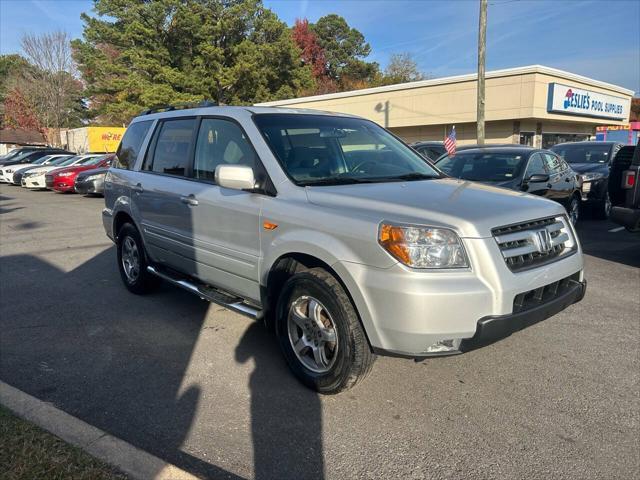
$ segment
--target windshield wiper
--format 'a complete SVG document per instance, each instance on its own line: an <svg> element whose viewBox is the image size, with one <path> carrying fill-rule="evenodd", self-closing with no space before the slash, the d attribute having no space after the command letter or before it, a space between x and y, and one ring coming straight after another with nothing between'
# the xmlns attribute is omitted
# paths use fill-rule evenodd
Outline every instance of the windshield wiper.
<svg viewBox="0 0 640 480"><path fill-rule="evenodd" d="M402 175L385 177L376 177L369 179L373 182L386 182L409 181L413 181L426 180L437 179L441 177L428 174L416 172L413 172Z"/></svg>
<svg viewBox="0 0 640 480"><path fill-rule="evenodd" d="M364 179L348 177L335 177L331 178L326 178L320 179L313 181L300 182L299 185L303 186L338 185L355 184L364 183L371 183L378 179L372 179L364 178Z"/></svg>
<svg viewBox="0 0 640 480"><path fill-rule="evenodd" d="M440 177L428 174L416 172L412 172L404 175L384 177L369 177L365 178L349 177L337 177L325 178L314 181L302 182L299 184L303 186L334 185L359 184L364 183L377 183L397 181L425 180L441 178Z"/></svg>
<svg viewBox="0 0 640 480"><path fill-rule="evenodd" d="M414 172L406 174L395 177L389 177L390 179L407 180L425 180L436 179L440 177L431 174L427 174L418 172Z"/></svg>

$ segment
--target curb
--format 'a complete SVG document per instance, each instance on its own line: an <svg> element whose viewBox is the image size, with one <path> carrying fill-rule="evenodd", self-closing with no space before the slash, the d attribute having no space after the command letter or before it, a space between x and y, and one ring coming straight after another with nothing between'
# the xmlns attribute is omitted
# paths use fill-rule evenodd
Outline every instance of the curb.
<svg viewBox="0 0 640 480"><path fill-rule="evenodd" d="M137 480L198 480L199 478L159 458L58 409L5 383L0 380L0 403L18 416L48 431L66 442L78 447L95 457L115 467L124 473Z"/></svg>

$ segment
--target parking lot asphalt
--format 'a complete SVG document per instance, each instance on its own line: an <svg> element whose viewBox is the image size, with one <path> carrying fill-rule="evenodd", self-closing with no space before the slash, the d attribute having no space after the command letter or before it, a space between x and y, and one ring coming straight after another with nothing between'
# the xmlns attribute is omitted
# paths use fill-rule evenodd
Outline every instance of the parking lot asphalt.
<svg viewBox="0 0 640 480"><path fill-rule="evenodd" d="M392 358L379 358L369 378L356 388L338 396L321 397L301 386L288 371L274 338L259 324L168 285L144 298L129 294L120 283L113 246L105 236L101 222L102 199L33 191L5 185L0 187L0 379L79 418L203 478L316 479L413 478L633 479L640 469L640 238L624 231L612 232L614 223L583 220L578 229L586 254L586 277L589 283L585 299L554 317L490 346L461 355L418 362Z"/></svg>

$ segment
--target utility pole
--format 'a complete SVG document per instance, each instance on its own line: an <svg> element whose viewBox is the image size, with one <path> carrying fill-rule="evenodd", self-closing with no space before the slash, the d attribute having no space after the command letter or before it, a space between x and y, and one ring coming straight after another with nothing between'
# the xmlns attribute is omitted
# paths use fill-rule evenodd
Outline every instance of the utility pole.
<svg viewBox="0 0 640 480"><path fill-rule="evenodd" d="M487 11L487 0L480 0L479 30L478 39L478 64L477 87L477 143L482 146L485 142L485 59L486 37Z"/></svg>

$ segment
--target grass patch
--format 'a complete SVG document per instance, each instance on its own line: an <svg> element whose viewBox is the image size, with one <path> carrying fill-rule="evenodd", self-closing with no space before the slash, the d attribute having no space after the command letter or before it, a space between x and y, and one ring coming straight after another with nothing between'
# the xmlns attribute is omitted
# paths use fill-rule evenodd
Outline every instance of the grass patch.
<svg viewBox="0 0 640 480"><path fill-rule="evenodd" d="M59 480L65 479L82 480L124 480L128 478L111 467L97 460L78 448L68 444L51 434L15 416L4 407L0 406L0 477L4 480L31 480L36 479Z"/></svg>

